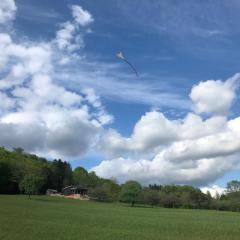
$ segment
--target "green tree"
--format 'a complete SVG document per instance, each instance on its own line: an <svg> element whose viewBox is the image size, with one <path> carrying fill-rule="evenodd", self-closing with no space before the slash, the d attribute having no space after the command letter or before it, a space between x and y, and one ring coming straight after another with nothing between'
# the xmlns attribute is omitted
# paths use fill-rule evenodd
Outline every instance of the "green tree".
<svg viewBox="0 0 240 240"><path fill-rule="evenodd" d="M101 185L101 180L96 174L93 170L92 172L91 172L88 174L89 178L89 187L92 187L93 188L97 186Z"/></svg>
<svg viewBox="0 0 240 240"><path fill-rule="evenodd" d="M161 201L164 207L171 208L179 207L181 205L181 201L177 195L173 193L162 193L161 196Z"/></svg>
<svg viewBox="0 0 240 240"><path fill-rule="evenodd" d="M11 170L9 166L5 163L0 162L0 193L8 193L8 188L11 177Z"/></svg>
<svg viewBox="0 0 240 240"><path fill-rule="evenodd" d="M24 154L24 149L19 147L17 148L13 148L13 151L19 154Z"/></svg>
<svg viewBox="0 0 240 240"><path fill-rule="evenodd" d="M143 192L142 190L142 195L144 203L152 206L152 207L157 205L160 204L160 195L158 190L155 190L147 188L146 190L145 188Z"/></svg>
<svg viewBox="0 0 240 240"><path fill-rule="evenodd" d="M112 202L113 200L109 187L105 185L101 186L98 186L90 190L89 195L92 200L103 202Z"/></svg>
<svg viewBox="0 0 240 240"><path fill-rule="evenodd" d="M28 195L30 200L32 194L38 194L40 189L42 186L42 178L39 177L35 175L31 174L26 176L25 176L21 182L20 181L19 187L21 192Z"/></svg>
<svg viewBox="0 0 240 240"><path fill-rule="evenodd" d="M74 169L73 174L73 183L79 185L77 184L81 185L88 186L90 181L88 174L88 172L82 167L78 167Z"/></svg>
<svg viewBox="0 0 240 240"><path fill-rule="evenodd" d="M138 199L139 195L141 191L141 186L138 182L134 181L127 181L126 183L122 185L122 188L120 194L120 201L125 202L131 203L132 208L133 207L135 203Z"/></svg>
<svg viewBox="0 0 240 240"><path fill-rule="evenodd" d="M54 160L51 164L52 175L51 180L51 188L53 188L59 191L61 191L63 187L70 185L72 182L72 172L71 165L68 163L60 159L58 160Z"/></svg>
<svg viewBox="0 0 240 240"><path fill-rule="evenodd" d="M120 188L121 187L117 184L116 180L112 179L102 179L102 186L106 187L108 189L111 196L112 201L117 201L119 196Z"/></svg>

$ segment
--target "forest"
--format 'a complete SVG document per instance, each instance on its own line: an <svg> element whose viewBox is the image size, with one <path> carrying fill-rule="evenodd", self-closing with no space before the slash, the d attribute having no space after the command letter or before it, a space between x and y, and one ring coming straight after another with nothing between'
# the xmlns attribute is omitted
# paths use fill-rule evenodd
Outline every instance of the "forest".
<svg viewBox="0 0 240 240"><path fill-rule="evenodd" d="M234 180L228 183L226 192L222 195L218 195L213 198L209 192L205 194L198 188L192 186L180 185L160 185L154 184L147 186L143 186L136 181L130 180L120 185L115 179L105 179L97 176L95 172L89 172L82 167L78 167L73 170L68 162L58 159L51 161L33 154L26 153L22 148L16 148L11 151L2 147L0 149L0 194L28 194L27 189L29 182L35 187L31 189L31 194L45 195L47 189L55 189L60 192L64 186L72 185L81 185L87 187L90 200L102 202L114 202L118 201L128 203L132 206L139 205L159 206L169 208L209 209L232 211L240 211L240 181Z"/></svg>

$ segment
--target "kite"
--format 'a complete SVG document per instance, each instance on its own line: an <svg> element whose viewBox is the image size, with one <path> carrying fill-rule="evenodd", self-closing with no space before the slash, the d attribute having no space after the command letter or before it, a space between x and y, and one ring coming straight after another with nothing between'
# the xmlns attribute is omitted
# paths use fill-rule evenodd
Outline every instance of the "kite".
<svg viewBox="0 0 240 240"><path fill-rule="evenodd" d="M122 52L118 52L116 55L116 57L124 61L129 65L136 75L138 78L139 76L139 75L135 68L124 56Z"/></svg>

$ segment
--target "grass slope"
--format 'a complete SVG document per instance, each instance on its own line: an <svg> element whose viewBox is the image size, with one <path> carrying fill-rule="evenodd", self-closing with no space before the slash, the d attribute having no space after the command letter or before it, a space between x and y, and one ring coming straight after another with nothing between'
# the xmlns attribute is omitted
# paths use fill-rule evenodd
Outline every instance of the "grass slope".
<svg viewBox="0 0 240 240"><path fill-rule="evenodd" d="M68 199L35 196L32 200L28 200L26 196L10 196L0 195L0 240L51 240L55 239L62 240L70 240L74 239L89 240L94 240L98 239L105 240L134 240L138 239L151 240L161 239L162 240L193 240L202 239L206 240L210 239L225 240L240 240L240 214L238 213L197 210L166 209L160 208L132 208L125 205L116 204L88 202Z"/></svg>

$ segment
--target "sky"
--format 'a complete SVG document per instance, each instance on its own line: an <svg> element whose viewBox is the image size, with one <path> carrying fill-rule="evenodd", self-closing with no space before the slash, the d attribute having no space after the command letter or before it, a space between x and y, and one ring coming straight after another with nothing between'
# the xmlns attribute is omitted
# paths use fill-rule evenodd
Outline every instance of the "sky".
<svg viewBox="0 0 240 240"><path fill-rule="evenodd" d="M145 184L155 183L162 184L188 184L206 189L223 189L231 179L239 179L240 171L240 133L239 86L240 30L239 1L215 0L198 1L154 0L149 1L139 0L73 0L52 1L22 0L1 0L0 8L0 145L7 148L22 147L25 151L41 155L50 159L61 158L70 162L73 168L80 165L91 171L95 171L99 176L116 178L120 182L133 179ZM115 57L120 50L139 72L138 78L126 63Z"/></svg>

